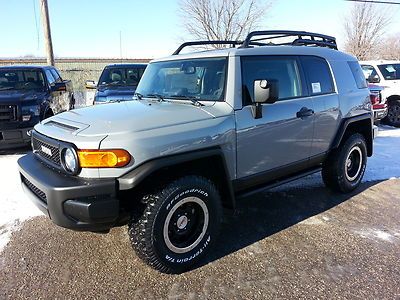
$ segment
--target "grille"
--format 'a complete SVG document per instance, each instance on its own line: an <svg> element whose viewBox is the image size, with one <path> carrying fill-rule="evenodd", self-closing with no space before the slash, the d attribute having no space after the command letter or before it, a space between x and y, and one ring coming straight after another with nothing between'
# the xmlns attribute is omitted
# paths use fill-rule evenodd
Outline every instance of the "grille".
<svg viewBox="0 0 400 300"><path fill-rule="evenodd" d="M43 191L38 188L26 178L23 176L22 175L22 180L23 182L29 189L31 191L39 198L44 202L47 203L47 199L46 195Z"/></svg>
<svg viewBox="0 0 400 300"><path fill-rule="evenodd" d="M16 121L17 119L17 110L15 105L0 105L0 122Z"/></svg>
<svg viewBox="0 0 400 300"><path fill-rule="evenodd" d="M60 167L61 166L60 157L60 152L59 147L43 141L39 139L35 136L33 136L32 141L32 146L35 153L40 156L53 163Z"/></svg>

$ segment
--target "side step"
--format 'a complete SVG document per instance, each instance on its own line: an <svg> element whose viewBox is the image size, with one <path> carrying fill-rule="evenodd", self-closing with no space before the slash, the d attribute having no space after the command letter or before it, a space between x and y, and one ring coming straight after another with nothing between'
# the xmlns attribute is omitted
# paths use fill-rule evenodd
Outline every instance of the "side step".
<svg viewBox="0 0 400 300"><path fill-rule="evenodd" d="M238 193L236 196L237 199L244 198L263 191L282 185L287 183L307 176L318 172L322 170L322 168L321 167L317 167L309 170L308 171L293 175L294 176L283 178L284 179L279 179L269 183L263 186L256 187L255 189L247 190L243 192Z"/></svg>

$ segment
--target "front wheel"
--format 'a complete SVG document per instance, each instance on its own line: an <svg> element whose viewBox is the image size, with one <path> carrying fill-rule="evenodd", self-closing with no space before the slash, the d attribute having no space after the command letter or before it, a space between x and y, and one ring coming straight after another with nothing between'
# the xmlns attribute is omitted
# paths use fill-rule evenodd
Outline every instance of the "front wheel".
<svg viewBox="0 0 400 300"><path fill-rule="evenodd" d="M324 164L322 171L322 177L325 185L335 191L345 193L350 192L357 188L360 184L366 168L367 152L365 139L362 135L357 133L350 136L345 143L331 153Z"/></svg>
<svg viewBox="0 0 400 300"><path fill-rule="evenodd" d="M394 100L389 103L388 112L388 113L384 121L389 125L397 127L400 127L400 100Z"/></svg>
<svg viewBox="0 0 400 300"><path fill-rule="evenodd" d="M129 225L129 235L133 248L142 259L157 270L167 273L179 273L188 269L203 257L217 238L222 211L220 197L215 185L209 180L199 176L187 176L170 183L157 192L149 194L142 199L146 206L144 212L139 219L133 218Z"/></svg>

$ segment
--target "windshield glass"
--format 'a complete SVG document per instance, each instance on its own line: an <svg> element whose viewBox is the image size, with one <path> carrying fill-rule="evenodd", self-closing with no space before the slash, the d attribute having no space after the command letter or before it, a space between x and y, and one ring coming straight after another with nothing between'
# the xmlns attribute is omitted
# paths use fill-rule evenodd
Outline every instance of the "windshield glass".
<svg viewBox="0 0 400 300"><path fill-rule="evenodd" d="M4 70L0 70L0 91L5 90L29 90L44 91L45 85L42 72L37 70L6 70L2 69Z"/></svg>
<svg viewBox="0 0 400 300"><path fill-rule="evenodd" d="M380 71L385 79L388 80L395 80L400 79L400 64L383 64L385 65L380 65L378 66Z"/></svg>
<svg viewBox="0 0 400 300"><path fill-rule="evenodd" d="M105 68L100 76L99 85L130 85L137 86L144 72L145 67L114 67L110 68Z"/></svg>
<svg viewBox="0 0 400 300"><path fill-rule="evenodd" d="M198 59L182 60L159 62L152 63L148 66L138 87L136 92L144 96L158 95L164 98L189 99L187 98L206 101L222 101L224 98L225 82L227 66L227 58L207 58L205 59Z"/></svg>

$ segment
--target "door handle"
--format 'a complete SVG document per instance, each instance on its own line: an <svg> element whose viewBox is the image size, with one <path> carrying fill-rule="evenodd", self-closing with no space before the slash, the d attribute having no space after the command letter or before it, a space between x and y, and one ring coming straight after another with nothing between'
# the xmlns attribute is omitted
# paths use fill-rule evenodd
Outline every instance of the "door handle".
<svg viewBox="0 0 400 300"><path fill-rule="evenodd" d="M302 118L311 116L315 113L314 112L313 110L306 107L302 107L296 114L297 119L298 118Z"/></svg>

